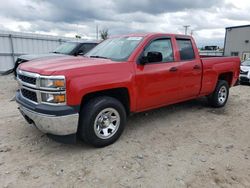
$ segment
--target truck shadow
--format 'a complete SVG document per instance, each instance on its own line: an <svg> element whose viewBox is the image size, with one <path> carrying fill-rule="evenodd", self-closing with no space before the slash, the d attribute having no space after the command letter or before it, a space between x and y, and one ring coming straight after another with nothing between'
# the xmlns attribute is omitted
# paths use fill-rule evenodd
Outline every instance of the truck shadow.
<svg viewBox="0 0 250 188"><path fill-rule="evenodd" d="M180 103L179 103L156 109L147 111L132 115L132 116L128 117L127 127L125 129L125 134L129 134L130 130L136 129L145 128L149 126L153 126L151 124L164 123L165 120L167 125L168 124L168 120L172 119L172 123L176 122L177 123L180 117L181 118L182 118L184 114L188 116L187 112L188 113L200 113L199 111L201 110L206 113L216 115L226 115L228 114L227 109L226 107L222 108L212 108L208 103L205 97L200 98ZM137 127L140 126L139 128Z"/></svg>
<svg viewBox="0 0 250 188"><path fill-rule="evenodd" d="M208 103L207 102L206 98L198 98L200 99L196 99L183 102L167 106L156 109L151 110L144 112L143 112L136 114L131 115L128 119L129 123L136 121L140 121L143 117L148 116L150 120L152 118L156 120L161 118L163 116L170 116L173 114L180 113L184 111L191 110L195 111L197 110L206 109L204 108L210 109L210 107Z"/></svg>
<svg viewBox="0 0 250 188"><path fill-rule="evenodd" d="M123 136L123 142L125 137L131 134L130 130L131 131L135 131L134 130L136 126L136 129L142 129L149 125L144 122L156 122L162 120L163 118L170 117L174 115L181 115L184 111L188 111L192 110L195 111L207 108L210 110L210 108L207 102L206 98L200 98L198 99L192 100L171 105L148 111L130 115L127 119L127 124L123 133L122 138ZM82 141L78 138L77 143L75 144L62 144L65 145L63 146L68 148L68 145L71 149L76 148L74 149L80 148L86 150L90 150L97 149L90 146Z"/></svg>

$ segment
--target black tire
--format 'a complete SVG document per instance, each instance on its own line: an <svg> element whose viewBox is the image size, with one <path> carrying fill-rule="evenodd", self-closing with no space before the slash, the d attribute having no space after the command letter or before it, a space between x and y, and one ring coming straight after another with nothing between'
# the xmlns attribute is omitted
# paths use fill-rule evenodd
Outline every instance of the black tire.
<svg viewBox="0 0 250 188"><path fill-rule="evenodd" d="M225 105L227 102L229 94L229 85L227 81L223 80L219 80L215 89L213 93L206 98L208 98L208 102L212 107L219 108L225 106ZM226 94L223 95L226 97L221 97L225 99L220 100L220 91L222 88L226 90Z"/></svg>
<svg viewBox="0 0 250 188"><path fill-rule="evenodd" d="M80 113L79 127L78 132L79 136L87 143L96 147L103 147L111 144L115 142L121 135L124 129L126 122L126 112L124 107L120 101L114 98L106 96L102 96L104 97L99 97L89 100L86 105L84 105ZM98 135L95 131L95 123L96 119L99 114L99 113L108 108L115 109L117 113L118 112L120 120L119 126L118 127L114 133L110 138L106 138L104 139L97 136Z"/></svg>

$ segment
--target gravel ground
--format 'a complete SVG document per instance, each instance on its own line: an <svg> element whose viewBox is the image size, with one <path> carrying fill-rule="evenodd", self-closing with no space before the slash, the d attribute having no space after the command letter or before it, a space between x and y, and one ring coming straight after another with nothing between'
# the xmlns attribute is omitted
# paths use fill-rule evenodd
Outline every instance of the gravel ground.
<svg viewBox="0 0 250 188"><path fill-rule="evenodd" d="M250 187L250 86L239 86L231 89L230 97L226 108L214 109L208 107L204 99L195 100L135 115L129 118L127 126L121 138L113 145L99 149L93 148L81 142L71 145L67 145L55 142L33 127L27 124L18 112L16 103L12 101L17 85L11 76L0 76L0 187L111 187L186 187L191 188L210 187Z"/></svg>

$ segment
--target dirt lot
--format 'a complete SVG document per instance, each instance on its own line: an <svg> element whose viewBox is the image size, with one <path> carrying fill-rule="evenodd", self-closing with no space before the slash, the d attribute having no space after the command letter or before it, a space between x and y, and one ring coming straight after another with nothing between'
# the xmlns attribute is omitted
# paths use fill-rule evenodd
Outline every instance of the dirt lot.
<svg viewBox="0 0 250 188"><path fill-rule="evenodd" d="M209 187L250 187L250 86L241 86L231 89L230 99L226 107L221 109L214 109L207 107L205 100L201 99L171 106L148 112L135 115L129 118L127 126L124 133L116 143L105 148L97 149L88 146L81 142L74 145L64 145L49 139L35 128L27 124L18 112L16 103L10 101L14 94L17 86L11 76L0 76L0 187L130 187Z"/></svg>

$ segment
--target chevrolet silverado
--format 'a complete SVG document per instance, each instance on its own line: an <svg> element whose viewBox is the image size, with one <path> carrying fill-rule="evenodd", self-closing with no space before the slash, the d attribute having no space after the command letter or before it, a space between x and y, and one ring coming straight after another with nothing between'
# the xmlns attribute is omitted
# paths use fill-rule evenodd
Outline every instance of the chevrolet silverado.
<svg viewBox="0 0 250 188"><path fill-rule="evenodd" d="M94 48L83 57L62 57L21 64L16 72L20 87L16 94L16 99L21 113L28 122L33 124L41 131L62 142L70 142L79 137L88 143L96 147L102 147L114 143L123 132L128 114L140 112L200 97L206 96L210 105L217 108L222 107L228 102L229 88L235 85L238 79L240 70L240 59L236 57L200 57L195 43L192 37L186 35L154 33L152 34L134 34L109 38Z"/></svg>

